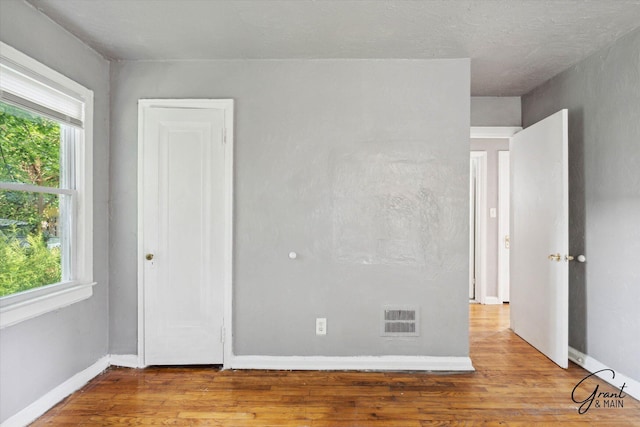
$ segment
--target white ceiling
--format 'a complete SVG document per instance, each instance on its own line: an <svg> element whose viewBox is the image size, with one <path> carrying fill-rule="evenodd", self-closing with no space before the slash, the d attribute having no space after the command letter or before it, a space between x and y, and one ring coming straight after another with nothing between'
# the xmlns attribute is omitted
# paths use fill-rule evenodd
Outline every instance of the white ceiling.
<svg viewBox="0 0 640 427"><path fill-rule="evenodd" d="M360 58L472 58L472 95L521 95L595 51L640 26L640 0L425 0L419 1L349 0L41 0L27 0L32 4L109 59L126 60L289 59Z"/></svg>

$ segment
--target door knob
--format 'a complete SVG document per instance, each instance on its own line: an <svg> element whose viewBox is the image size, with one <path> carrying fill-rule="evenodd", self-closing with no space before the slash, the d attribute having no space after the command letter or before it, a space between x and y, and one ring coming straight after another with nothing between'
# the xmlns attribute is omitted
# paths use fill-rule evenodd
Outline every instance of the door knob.
<svg viewBox="0 0 640 427"><path fill-rule="evenodd" d="M560 262L562 258L562 256L558 253L554 254L550 254L548 257L549 260L554 261Z"/></svg>
<svg viewBox="0 0 640 427"><path fill-rule="evenodd" d="M150 253L145 256L146 260L150 260L149 261L153 259L154 257L154 255Z"/></svg>

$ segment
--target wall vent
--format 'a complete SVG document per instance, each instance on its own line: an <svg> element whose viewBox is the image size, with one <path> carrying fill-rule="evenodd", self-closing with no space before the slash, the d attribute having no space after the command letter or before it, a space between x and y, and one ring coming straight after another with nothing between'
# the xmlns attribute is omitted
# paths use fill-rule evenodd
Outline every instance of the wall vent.
<svg viewBox="0 0 640 427"><path fill-rule="evenodd" d="M382 312L381 335L384 336L398 337L409 336L419 336L419 312L417 307L399 306L384 306Z"/></svg>

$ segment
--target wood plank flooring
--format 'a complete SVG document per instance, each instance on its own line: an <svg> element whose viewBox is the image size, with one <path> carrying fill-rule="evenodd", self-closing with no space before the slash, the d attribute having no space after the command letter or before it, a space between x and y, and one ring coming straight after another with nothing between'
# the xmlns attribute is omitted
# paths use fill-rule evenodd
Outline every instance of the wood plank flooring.
<svg viewBox="0 0 640 427"><path fill-rule="evenodd" d="M605 399L599 398L584 415L578 413L579 404L573 402L571 396L574 386L589 373L571 363L569 370L560 369L509 330L509 306L470 305L470 352L476 373L412 373L268 371L221 371L208 367L183 368L179 367L141 369L112 368L66 399L36 421L33 426L186 425L235 426L381 426L520 426L543 425L640 426L640 403L627 395L621 399L623 407L603 407ZM598 385L599 392L620 393L602 380L590 378L576 393L577 400L584 400Z"/></svg>

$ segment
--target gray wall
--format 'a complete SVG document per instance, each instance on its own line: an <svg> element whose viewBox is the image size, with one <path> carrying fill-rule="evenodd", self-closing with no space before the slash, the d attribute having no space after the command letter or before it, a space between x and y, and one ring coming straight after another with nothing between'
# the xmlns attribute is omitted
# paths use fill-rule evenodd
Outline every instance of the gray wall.
<svg viewBox="0 0 640 427"><path fill-rule="evenodd" d="M468 250L469 60L337 60L279 61L149 62L121 62L112 64L111 229L111 353L136 353L137 330L136 271L136 237L137 99L142 98L233 98L236 102L235 178L234 329L236 355L400 355L468 356L467 254ZM391 304L415 304L421 307L423 334L416 339L386 340L379 336L381 306ZM315 337L315 317L328 317L328 336ZM297 261L288 260L290 250L299 253Z"/></svg>
<svg viewBox="0 0 640 427"><path fill-rule="evenodd" d="M640 301L640 265L638 258L640 245L640 30L636 30L611 46L591 56L523 97L523 124L528 126L563 108L569 108L570 208L570 250L572 254L586 254L586 264L570 263L570 345L621 373L640 381L640 317L637 312Z"/></svg>
<svg viewBox="0 0 640 427"><path fill-rule="evenodd" d="M491 297L498 297L498 244L503 240L498 234L499 211L498 200L498 151L509 151L509 139L471 139L471 150L476 151L483 151L487 152L487 210L486 214L487 226L487 240L486 263L487 261L485 295ZM497 214L496 218L491 218L488 211L492 208L496 208Z"/></svg>
<svg viewBox="0 0 640 427"><path fill-rule="evenodd" d="M471 101L470 116L471 126L521 126L521 97L506 97L472 96Z"/></svg>
<svg viewBox="0 0 640 427"><path fill-rule="evenodd" d="M108 352L108 222L107 211L108 196L109 92L109 63L74 37L24 2L16 0L1 0L0 5L0 40L8 44L94 91L95 101L94 136L94 278L98 283L94 288L94 295L90 299L22 323L0 330L0 422L5 420L72 376L91 365Z"/></svg>

